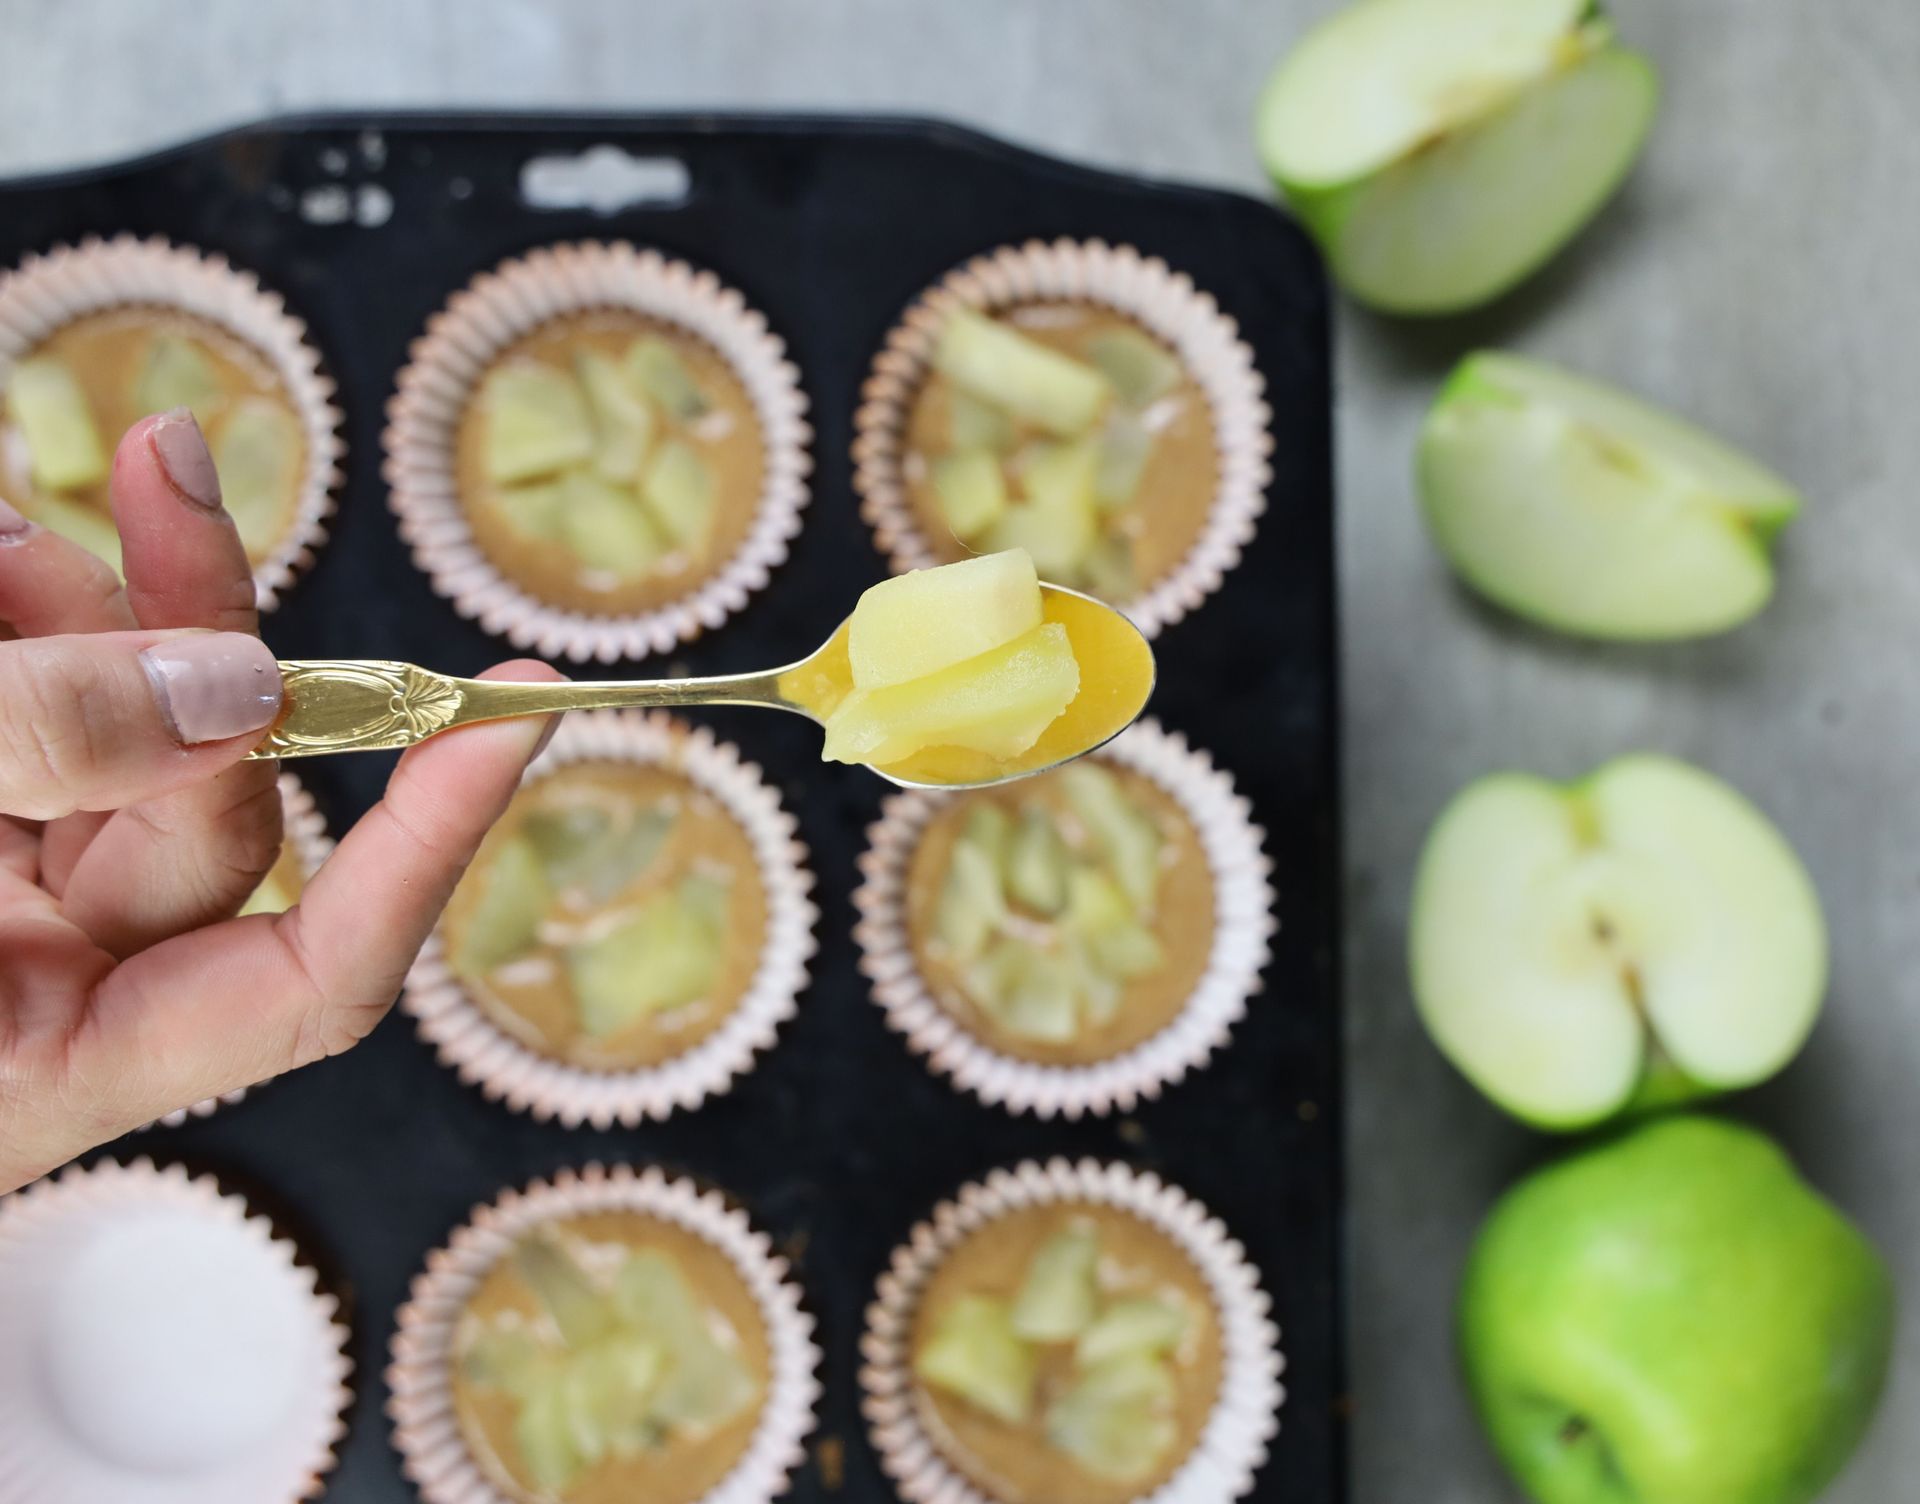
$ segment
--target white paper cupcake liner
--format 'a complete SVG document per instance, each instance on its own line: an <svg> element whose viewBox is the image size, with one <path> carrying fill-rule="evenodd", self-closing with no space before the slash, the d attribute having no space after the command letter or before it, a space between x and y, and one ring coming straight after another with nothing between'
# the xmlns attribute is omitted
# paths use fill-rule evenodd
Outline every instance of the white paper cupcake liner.
<svg viewBox="0 0 1920 1504"><path fill-rule="evenodd" d="M942 563L909 501L904 475L907 430L913 404L928 375L940 331L955 308L995 312L1038 301L1077 301L1105 305L1133 319L1172 347L1203 392L1209 407L1220 478L1202 532L1182 561L1131 601L1116 602L1149 638L1194 610L1238 563L1264 508L1271 475L1271 413L1251 351L1232 320L1184 274L1130 246L1064 239L1000 248L953 271L908 309L874 360L855 419L854 480L865 517L896 573Z"/></svg>
<svg viewBox="0 0 1920 1504"><path fill-rule="evenodd" d="M351 1397L347 1330L334 1297L321 1291L314 1270L239 1196L222 1192L212 1177L191 1177L178 1165L162 1170L143 1157L124 1165L108 1161L88 1169L72 1168L0 1200L0 1330L8 1334L0 1346L0 1504L255 1504L279 1504L318 1498L333 1467ZM312 1371L271 1433L253 1438L244 1454L219 1467L139 1469L106 1459L65 1420L30 1333L62 1271L103 1231L154 1215L199 1217L232 1228L301 1305L302 1344L311 1349Z"/></svg>
<svg viewBox="0 0 1920 1504"><path fill-rule="evenodd" d="M289 312L281 295L264 288L254 274L234 267L223 257L164 241L123 235L109 240L94 238L27 257L17 268L0 275L0 385L4 385L13 365L62 326L80 317L118 307L143 305L180 310L219 326L261 354L275 370L304 432L306 459L293 520L282 543L253 570L259 609L271 610L324 541L342 477L342 415L334 401L335 383L324 373L303 321Z"/></svg>
<svg viewBox="0 0 1920 1504"><path fill-rule="evenodd" d="M1222 1047L1260 989L1276 925L1270 860L1261 849L1265 833L1251 820L1251 807L1207 756L1149 718L1137 723L1094 756L1143 775L1167 793L1185 813L1205 854L1214 890L1214 927L1205 969L1177 1017L1155 1036L1118 1056L1084 1065L1054 1065L1025 1060L993 1050L936 998L919 970L907 924L907 888L914 852L934 817L955 795L915 790L888 798L859 863L864 880L854 894L861 964L888 1022L932 1068L987 1103L1045 1118L1126 1111L1202 1066Z"/></svg>
<svg viewBox="0 0 1920 1504"><path fill-rule="evenodd" d="M780 1026L795 1014L817 943L813 932L819 913L809 894L814 882L794 818L781 806L777 793L732 746L660 712L592 711L570 713L549 748L525 775L526 784L569 764L608 761L672 768L718 801L748 836L766 899L767 918L760 962L745 992L718 1028L688 1050L656 1065L625 1071L594 1070L540 1054L506 1032L472 1000L448 963L443 935L436 929L409 975L402 1003L443 1062L489 1097L541 1119L556 1119L568 1127L630 1125L696 1107L708 1097L725 1093L774 1042Z"/></svg>
<svg viewBox="0 0 1920 1504"><path fill-rule="evenodd" d="M608 1211L634 1212L667 1221L700 1237L725 1256L754 1298L766 1331L771 1372L760 1420L742 1457L700 1504L764 1504L787 1492L791 1471L805 1458L804 1441L815 1425L820 1354L786 1261L723 1195L653 1169L592 1165L505 1194L475 1212L443 1248L433 1250L398 1314L386 1377L391 1397L387 1408L406 1477L417 1487L425 1504L515 1504L481 1470L468 1448L456 1418L451 1387L454 1340L459 1318L497 1262L531 1229L552 1221Z"/></svg>
<svg viewBox="0 0 1920 1504"><path fill-rule="evenodd" d="M1242 1248L1200 1203L1155 1176L1118 1164L1054 1159L1043 1166L1032 1160L969 1185L913 1230L879 1280L861 1345L863 1408L882 1465L908 1504L995 1504L948 1462L924 1428L916 1402L911 1345L917 1307L937 1267L966 1239L996 1219L1026 1208L1069 1201L1127 1211L1161 1232L1182 1250L1201 1274L1211 1294L1223 1349L1220 1393L1198 1441L1171 1478L1141 1504L1224 1504L1247 1493L1278 1429L1284 1364L1270 1302Z"/></svg>
<svg viewBox="0 0 1920 1504"><path fill-rule="evenodd" d="M284 814L284 839L296 854L305 880L310 881L331 854L335 844L313 799L292 774L282 773L278 779ZM237 1103L247 1095L249 1088L242 1087L167 1114L142 1128L176 1127L190 1120L207 1116L219 1108Z"/></svg>
<svg viewBox="0 0 1920 1504"><path fill-rule="evenodd" d="M576 662L639 659L693 639L739 610L786 557L807 500L811 434L798 372L762 315L713 274L625 243L581 242L537 250L478 276L431 319L398 379L384 439L390 502L417 565L458 612L523 649ZM454 459L458 426L476 384L502 350L554 318L598 308L624 309L683 328L723 356L745 388L758 418L764 455L762 488L751 530L732 557L683 598L651 611L612 617L571 611L538 599L501 574L474 540L456 485Z"/></svg>

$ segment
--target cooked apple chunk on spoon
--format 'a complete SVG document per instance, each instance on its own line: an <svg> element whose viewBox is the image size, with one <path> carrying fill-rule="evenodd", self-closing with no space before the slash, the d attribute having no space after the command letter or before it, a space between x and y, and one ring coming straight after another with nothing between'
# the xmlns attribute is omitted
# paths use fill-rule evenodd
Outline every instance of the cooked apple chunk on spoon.
<svg viewBox="0 0 1920 1504"><path fill-rule="evenodd" d="M1472 783L1442 814L1428 839L1414 888L1409 960L1416 1005L1441 1051L1496 1104L1540 1127L1575 1130L1625 1111L1756 1084L1783 1068L1804 1043L1823 1001L1827 975L1827 931L1815 888L1791 847L1762 813L1722 781L1685 763L1656 755L1618 758L1572 786L1512 772Z"/></svg>
<svg viewBox="0 0 1920 1504"><path fill-rule="evenodd" d="M1420 496L1435 541L1462 578L1483 595L1526 618L1564 631L1595 638L1653 640L1698 636L1730 629L1761 611L1773 592L1770 543L1799 510L1798 496L1784 479L1699 429L1622 392L1548 364L1503 353L1478 353L1465 360L1447 382L1424 424L1417 462Z"/></svg>
<svg viewBox="0 0 1920 1504"><path fill-rule="evenodd" d="M1014 550L898 577L871 588L826 642L805 658L775 670L694 679L525 683L451 678L410 664L372 660L282 662L285 709L269 737L251 756L271 758L407 747L454 727L496 719L592 708L746 705L799 713L825 728L825 759L864 764L903 787L977 787L1029 776L1084 756L1119 734L1141 714L1155 685L1155 657L1139 629L1113 608L1077 592L1040 582L1030 555Z"/></svg>

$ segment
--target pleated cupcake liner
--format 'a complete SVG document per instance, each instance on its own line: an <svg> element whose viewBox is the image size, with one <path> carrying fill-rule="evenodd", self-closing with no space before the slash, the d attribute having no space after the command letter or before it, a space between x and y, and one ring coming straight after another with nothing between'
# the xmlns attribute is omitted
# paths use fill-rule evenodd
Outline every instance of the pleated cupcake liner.
<svg viewBox="0 0 1920 1504"><path fill-rule="evenodd" d="M1206 1283L1224 1351L1220 1389L1201 1435L1168 1481L1142 1498L1139 1504L1223 1504L1247 1494L1278 1430L1284 1362L1268 1296L1242 1247L1200 1202L1154 1175L1117 1164L1058 1158L995 1171L943 1203L895 1249L870 1305L861 1345L863 1409L882 1466L907 1504L996 1504L948 1460L925 1423L913 1369L912 1339L919 1306L936 1271L960 1244L1005 1215L1050 1204L1089 1204L1129 1213L1163 1234L1185 1254Z"/></svg>
<svg viewBox="0 0 1920 1504"><path fill-rule="evenodd" d="M82 317L124 307L146 306L189 314L217 326L259 353L275 372L302 429L306 456L292 520L284 538L253 571L259 609L270 612L325 541L343 477L342 417L333 380L326 375L303 320L291 313L280 295L264 287L253 273L235 267L222 256L154 238L121 235L108 240L95 237L28 256L15 268L0 275L0 387L15 364L62 327Z"/></svg>
<svg viewBox="0 0 1920 1504"><path fill-rule="evenodd" d="M1272 476L1271 413L1252 353L1232 319L1184 274L1128 245L1061 239L1008 246L975 258L948 275L909 307L876 355L855 417L854 480L864 516L895 573L930 567L943 561L910 502L905 473L908 427L915 401L932 371L932 357L941 332L954 310L969 309L992 315L1034 302L1082 302L1110 308L1141 325L1173 349L1208 401L1219 478L1200 535L1179 564L1130 600L1114 602L1150 637L1194 611L1236 565L1255 532Z"/></svg>
<svg viewBox="0 0 1920 1504"><path fill-rule="evenodd" d="M12 1321L0 1323L13 1334L0 1347L0 1504L176 1504L190 1494L197 1504L283 1504L319 1498L336 1461L352 1397L348 1331L335 1297L321 1290L317 1275L293 1243L275 1233L268 1218L206 1176L141 1159L70 1168L0 1199L0 1308L12 1300L36 1306L92 1235L158 1212L196 1216L235 1231L311 1313L311 1343L319 1358L276 1433L221 1469L224 1476L188 1475L176 1470L137 1471L89 1451L58 1416L36 1348Z"/></svg>
<svg viewBox="0 0 1920 1504"><path fill-rule="evenodd" d="M429 321L425 334L415 341L388 410L384 472L402 536L437 593L489 632L547 658L606 663L664 653L739 612L786 558L808 498L811 433L798 371L763 316L713 274L624 242L579 242L535 250L478 276ZM623 310L682 329L719 352L742 384L755 410L764 454L762 486L749 533L732 555L686 595L657 608L625 615L596 615L543 601L504 575L475 541L456 482L455 453L459 423L482 378L505 348L557 318L598 309Z"/></svg>
<svg viewBox="0 0 1920 1504"><path fill-rule="evenodd" d="M717 1029L685 1051L656 1065L627 1070L591 1069L542 1054L505 1031L475 1002L450 965L443 934L436 929L410 973L402 1003L442 1062L489 1097L517 1110L571 1127L631 1125L695 1108L709 1097L723 1094L775 1043L779 1027L795 1014L817 944L807 851L777 793L731 745L660 712L592 711L569 714L551 745L525 776L527 785L562 767L600 761L674 770L717 800L748 836L768 909L760 962L745 992Z"/></svg>
<svg viewBox="0 0 1920 1504"><path fill-rule="evenodd" d="M724 1196L653 1168L592 1165L506 1192L490 1205L478 1207L446 1244L430 1253L397 1317L386 1376L394 1441L405 1474L426 1504L516 1504L479 1467L458 1424L453 1397L454 1345L459 1319L493 1268L534 1228L582 1215L630 1211L667 1222L694 1234L721 1253L751 1293L764 1327L770 1356L770 1377L759 1420L743 1456L699 1504L767 1504L786 1492L816 1422L821 1354L787 1262Z"/></svg>
<svg viewBox="0 0 1920 1504"><path fill-rule="evenodd" d="M1147 778L1176 802L1204 851L1214 890L1213 928L1205 969L1173 1021L1151 1038L1114 1057L1082 1065L1050 1064L1021 1059L990 1047L935 995L916 958L908 923L908 885L915 852L937 814L957 795L915 790L888 797L859 862L863 880L854 895L860 963L888 1023L932 1069L982 1101L1018 1113L1074 1118L1129 1110L1204 1066L1224 1047L1262 983L1276 926L1271 866L1248 802L1205 754L1150 719L1141 720L1094 756Z"/></svg>

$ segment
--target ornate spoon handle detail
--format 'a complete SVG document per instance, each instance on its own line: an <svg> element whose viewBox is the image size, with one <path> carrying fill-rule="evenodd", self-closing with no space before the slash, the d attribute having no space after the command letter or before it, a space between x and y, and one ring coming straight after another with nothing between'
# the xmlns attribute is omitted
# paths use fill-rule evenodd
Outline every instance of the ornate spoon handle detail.
<svg viewBox="0 0 1920 1504"><path fill-rule="evenodd" d="M371 660L303 660L281 662L286 708L265 742L248 756L255 760L407 748L452 727L503 718L600 707L664 707L703 704L753 704L809 713L781 693L778 672L697 679L609 682L519 683L449 677L403 662Z"/></svg>

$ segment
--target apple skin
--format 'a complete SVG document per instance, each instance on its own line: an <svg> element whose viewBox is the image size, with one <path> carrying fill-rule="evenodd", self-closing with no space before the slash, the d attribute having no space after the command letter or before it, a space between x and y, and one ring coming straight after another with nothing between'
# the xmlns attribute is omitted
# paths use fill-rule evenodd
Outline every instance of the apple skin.
<svg viewBox="0 0 1920 1504"><path fill-rule="evenodd" d="M1758 1131L1715 1117L1682 1115L1655 1120L1572 1154L1521 1181L1491 1212L1470 1255L1459 1302L1460 1349L1471 1394L1502 1460L1537 1504L1808 1504L1839 1473L1871 1423L1888 1372L1896 1301L1887 1268L1863 1235L1801 1178L1781 1150Z"/></svg>
<svg viewBox="0 0 1920 1504"><path fill-rule="evenodd" d="M1657 111L1660 89L1658 72L1648 57L1616 45L1595 54L1584 66L1609 72L1642 97L1638 123L1620 142L1612 160L1559 209L1556 226L1503 248L1477 276L1449 276L1431 288L1408 289L1377 275L1350 248L1349 233L1383 196L1422 191L1454 170L1450 158L1471 154L1490 122L1477 122L1357 180L1335 184L1299 182L1268 166L1277 187L1319 246L1344 290L1358 302L1376 312L1393 316L1434 318L1460 315L1500 300L1553 261L1617 193L1644 150ZM1480 193L1491 213L1499 214L1499 200L1521 191L1524 178L1516 173L1514 182L1496 180ZM1510 127L1516 135L1532 133L1532 114L1521 114ZM1535 102L1523 94L1515 109L1528 111ZM1498 114L1491 124L1505 124Z"/></svg>

